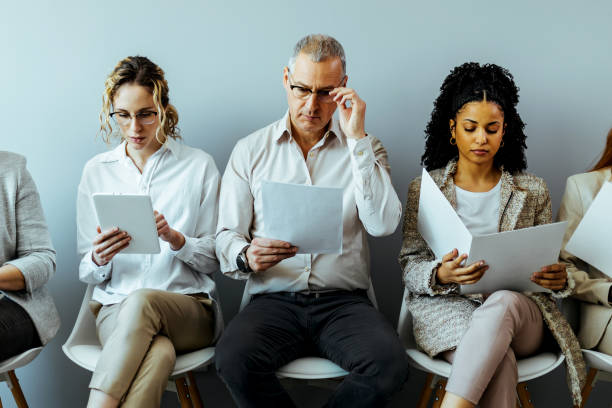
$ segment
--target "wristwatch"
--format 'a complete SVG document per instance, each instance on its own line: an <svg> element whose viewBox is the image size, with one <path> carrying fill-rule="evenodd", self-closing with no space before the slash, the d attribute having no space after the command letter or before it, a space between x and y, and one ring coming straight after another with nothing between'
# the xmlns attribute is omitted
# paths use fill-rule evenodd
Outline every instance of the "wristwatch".
<svg viewBox="0 0 612 408"><path fill-rule="evenodd" d="M241 272L248 273L253 272L248 263L248 259L246 255L246 253L250 245L248 245L243 248L243 250L237 255L236 259L236 263L238 267L238 268Z"/></svg>

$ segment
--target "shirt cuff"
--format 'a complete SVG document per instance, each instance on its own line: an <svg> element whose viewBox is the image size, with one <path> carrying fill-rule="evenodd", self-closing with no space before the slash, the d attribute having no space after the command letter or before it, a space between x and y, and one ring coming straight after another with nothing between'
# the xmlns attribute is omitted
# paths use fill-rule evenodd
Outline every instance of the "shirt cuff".
<svg viewBox="0 0 612 408"><path fill-rule="evenodd" d="M97 281L102 282L110 278L112 267L112 260L105 265L99 266L93 261L92 251L88 252L88 257L93 277Z"/></svg>
<svg viewBox="0 0 612 408"><path fill-rule="evenodd" d="M373 166L375 161L375 156L372 148L371 137L368 135L359 140L351 138L347 138L347 143L351 158L351 162L361 171L367 170Z"/></svg>
<svg viewBox="0 0 612 408"><path fill-rule="evenodd" d="M172 249L169 243L168 244L169 253L173 256L184 262L189 264L191 257L195 250L195 244L196 238L186 236L186 235L181 232L185 240L184 245L180 249L176 250Z"/></svg>

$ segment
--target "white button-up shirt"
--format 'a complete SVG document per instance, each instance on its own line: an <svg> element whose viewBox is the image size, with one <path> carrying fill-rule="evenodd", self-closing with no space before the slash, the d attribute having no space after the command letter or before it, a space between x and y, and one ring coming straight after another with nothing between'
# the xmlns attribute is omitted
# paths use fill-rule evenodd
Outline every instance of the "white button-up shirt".
<svg viewBox="0 0 612 408"><path fill-rule="evenodd" d="M248 292L252 294L285 291L298 291L342 289L346 290L367 289L370 283L369 266L369 253L366 232L374 236L389 235L395 231L401 216L401 204L391 182L386 152L380 141L371 135L359 140L347 138L334 119L324 137L304 156L298 143L291 137L288 112L282 119L240 140L234 148L224 174L221 187L219 220L217 230L217 253L223 273L236 279L249 279ZM343 188L343 233L342 254L298 254L279 263L263 272L243 273L237 269L236 257L254 237L265 237L261 189L261 181L268 181Z"/></svg>
<svg viewBox="0 0 612 408"><path fill-rule="evenodd" d="M189 147L169 138L162 147L148 159L141 173L126 153L124 142L111 151L100 154L88 161L84 168L78 191L77 206L77 238L78 250L82 257L79 268L80 281L97 285L93 293L93 299L105 305L120 302L135 289L146 288L164 290L183 294L206 293L214 298L215 284L209 275L218 270L218 262L215 255L215 244L214 235L217 218L218 203L219 173L211 156L201 150ZM161 253L148 255L119 253L106 265L99 267L92 261L92 243L97 233L98 222L92 197L92 193L150 194L154 209L162 213L170 226L185 235L185 245L177 251L173 251L167 242L160 240Z"/></svg>

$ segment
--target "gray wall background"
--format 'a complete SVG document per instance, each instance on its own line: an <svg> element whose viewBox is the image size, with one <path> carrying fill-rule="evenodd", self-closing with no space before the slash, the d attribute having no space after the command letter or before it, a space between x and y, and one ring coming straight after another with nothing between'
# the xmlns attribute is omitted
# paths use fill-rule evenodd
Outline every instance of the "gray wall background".
<svg viewBox="0 0 612 408"><path fill-rule="evenodd" d="M17 372L31 407L84 407L90 374L66 359L60 348L72 328L85 286L78 281L75 233L75 196L83 164L93 155L108 149L96 135L104 79L121 57L138 54L148 56L166 71L171 91L171 101L177 106L185 142L210 152L222 172L236 140L282 116L287 106L280 76L295 42L307 33L322 32L335 36L346 48L349 83L367 103L367 131L380 137L388 150L396 190L404 202L409 181L418 174L424 143L423 131L442 81L451 68L466 61L494 62L510 69L521 89L520 113L527 124L529 170L547 180L556 212L567 176L588 169L603 147L605 135L612 124L612 47L611 2L543 1L539 2L441 1L418 2L400 1L363 2L333 1L200 2L112 1L98 2L70 1L1 2L0 7L1 149L25 154L40 193L58 258L57 274L49 285L63 320L61 331L34 362ZM399 229L393 236L372 240L372 273L381 311L396 323L403 289L396 259L401 240ZM537 407L570 406L562 367L549 376L529 383ZM198 376L205 402L214 407L234 406L221 383L211 371ZM243 284L218 276L226 321L237 313ZM393 407L413 407L425 377L415 371L403 390L392 402ZM292 392L302 407L320 405L327 394L298 385ZM588 407L608 407L612 402L612 385L598 382ZM7 408L14 404L6 386L0 386L0 396ZM164 407L179 406L172 395L164 396Z"/></svg>

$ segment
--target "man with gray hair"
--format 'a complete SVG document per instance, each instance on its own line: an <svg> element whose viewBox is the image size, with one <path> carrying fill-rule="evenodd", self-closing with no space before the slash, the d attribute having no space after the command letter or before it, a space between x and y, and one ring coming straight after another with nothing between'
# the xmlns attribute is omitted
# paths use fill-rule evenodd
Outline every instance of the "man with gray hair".
<svg viewBox="0 0 612 408"><path fill-rule="evenodd" d="M386 152L380 141L364 131L365 104L354 90L347 87L346 65L343 47L334 38L323 35L309 35L298 42L282 77L289 108L282 119L240 140L234 148L222 180L216 249L223 273L232 278L246 280L251 301L230 323L216 347L216 368L239 407L293 407L293 403L275 375L277 369L297 358L312 355L328 359L350 372L327 402L329 407L383 407L405 381L408 373L406 354L393 328L373 306L366 292L370 286L369 253L366 234L383 237L394 232L401 217L401 205L391 182ZM298 254L294 244L265 236L261 187L263 181L342 188L343 224L341 254ZM332 118L337 108L340 120Z"/></svg>

